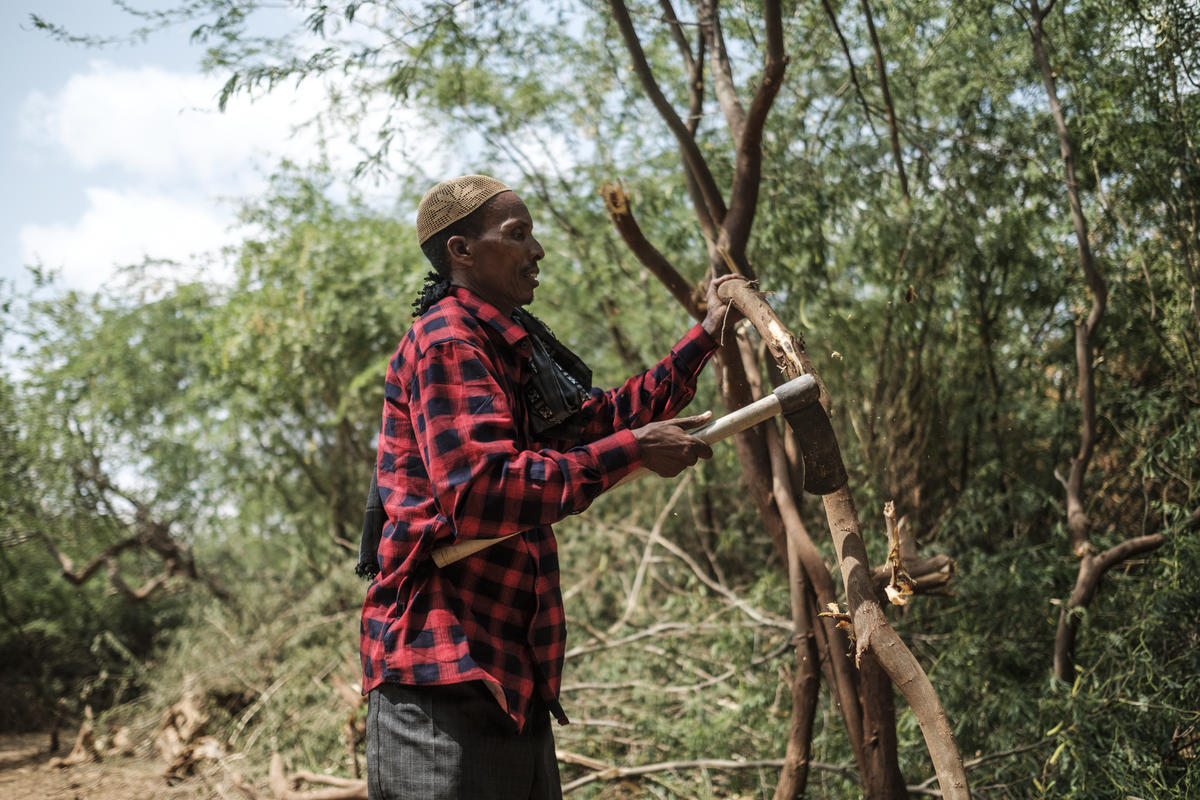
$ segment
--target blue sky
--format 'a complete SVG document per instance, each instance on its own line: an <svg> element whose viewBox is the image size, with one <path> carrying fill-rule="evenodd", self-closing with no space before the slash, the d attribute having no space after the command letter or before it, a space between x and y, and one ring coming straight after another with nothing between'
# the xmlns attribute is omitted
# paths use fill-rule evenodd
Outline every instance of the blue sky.
<svg viewBox="0 0 1200 800"><path fill-rule="evenodd" d="M117 268L150 258L174 260L185 270L221 280L222 260L206 257L247 235L233 226L238 202L262 194L269 176L282 159L308 165L322 152L315 127L295 128L324 108L332 77L279 88L261 98L233 97L222 114L215 101L226 76L201 73L202 49L188 41L192 25L157 33L144 43L94 49L60 43L32 27L30 12L78 33L119 36L135 27L135 21L107 0L0 0L0 55L4 69L0 154L5 190L0 197L0 282L30 285L26 265L38 264L60 273L60 285L83 290L122 291ZM404 125L404 134L392 142L392 167L432 179L467 171L490 171L505 179L504 164L478 164L478 143L458 137L448 144L416 112L394 108L387 97L377 99L357 126L367 147L389 109L393 123ZM322 132L324 157L338 175L348 177L361 156L346 126L326 126ZM389 212L406 212L395 182L362 182L356 187L369 203ZM251 18L257 34L269 24L276 31L299 28L306 14L288 3ZM576 155L549 133L545 163L565 163ZM360 12L349 34L358 39L383 35L371 31L367 12ZM169 8L179 0L128 0L139 9Z"/></svg>
<svg viewBox="0 0 1200 800"><path fill-rule="evenodd" d="M137 102L136 80L152 69L159 74L194 74L197 53L186 45L186 33L176 32L155 38L145 45L97 50L57 43L31 26L30 11L80 30L112 35L128 29L127 19L103 0L5 0L0 11L0 28L5 74L0 151L7 190L0 199L0 233L3 243L0 277L23 281L25 263L40 260L50 267L61 268L68 284L95 289L111 271L113 263L136 258L140 249L170 240L170 232L137 231L129 225L136 214L138 198L175 196L178 211L186 194L195 202L194 191L163 192L162 182L147 178L133 149L133 127L146 120L120 119L114 109L119 96ZM142 135L155 135L143 128Z"/></svg>
<svg viewBox="0 0 1200 800"><path fill-rule="evenodd" d="M294 126L323 106L323 86L313 81L254 101L235 96L224 114L216 112L216 96L224 77L203 75L199 69L201 49L188 43L189 28L159 33L143 44L91 49L56 42L30 24L30 11L82 33L117 34L130 30L132 20L105 0L1 0L0 5L0 46L5 72L0 150L6 189L0 200L0 279L27 284L25 264L37 263L60 271L64 285L87 290L114 287L114 268L149 256L203 264L202 254L238 240L238 232L231 227L238 198L250 197L263 190L266 175L285 157L304 163L317 156L316 132L293 133ZM335 135L330 155L336 166L349 170L358 155ZM166 0L135 0L138 8L170 6ZM297 24L299 15L281 10L283 23ZM385 197L388 187L373 187L374 193Z"/></svg>

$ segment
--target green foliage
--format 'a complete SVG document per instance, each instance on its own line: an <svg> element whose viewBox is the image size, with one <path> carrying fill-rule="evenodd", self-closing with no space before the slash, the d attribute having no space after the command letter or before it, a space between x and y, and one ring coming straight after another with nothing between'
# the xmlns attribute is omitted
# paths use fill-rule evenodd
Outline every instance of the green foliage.
<svg viewBox="0 0 1200 800"><path fill-rule="evenodd" d="M383 367L410 321L410 305L423 276L419 251L407 245L406 229L396 220L370 212L353 196L345 206L332 204L327 195L329 176L286 169L277 176L270 194L244 210L244 220L261 233L244 241L237 259L236 283L214 315L205 365L213 376L205 390L225 411L215 432L225 440L223 480L243 487L238 523L258 535L284 530L293 536L314 575L324 575L326 563L357 535L378 425Z"/></svg>
<svg viewBox="0 0 1200 800"><path fill-rule="evenodd" d="M44 730L57 718L74 714L86 703L102 708L135 697L146 688L146 659L163 641L162 632L172 629L179 617L179 604L172 599L154 606L131 605L105 592L98 583L76 589L59 577L59 565L38 542L29 502L43 490L36 467L37 455L18 423L30 417L19 405L12 381L0 375L0 521L0 687L0 731ZM64 514L60 519L66 524L88 520Z"/></svg>
<svg viewBox="0 0 1200 800"><path fill-rule="evenodd" d="M1080 447L1074 325L1091 300L1076 259L1059 149L1023 11L1005 3L901 0L871 4L889 72L910 192L902 197L861 4L830 4L858 82L823 4L796 4L785 18L789 71L764 137L766 161L749 257L785 323L802 334L834 397L837 426L874 563L884 555L877 509L891 498L914 524L923 554L950 553L959 564L951 598L918 598L896 624L933 677L980 796L1074 798L1115 795L1185 798L1199 791L1196 575L1200 546L1186 522L1200 503L1200 290L1197 16L1191 3L1094 0L1058 4L1044 24L1077 157L1076 167L1109 304L1096 344L1098 438L1085 489L1097 549L1163 530L1168 543L1110 573L1081 617L1077 679L1067 686L1049 677L1055 625L1079 569L1067 546L1061 474ZM3 387L3 654L61 668L40 675L40 696L142 697L117 712L144 720L179 698L182 674L208 702L217 731L260 760L277 748L299 766L347 771L339 730L345 719L326 678L338 670L349 677L359 585L347 577L378 417L382 365L407 325L409 303L425 270L404 218L431 177L390 147L403 132L397 113L369 144L363 167L404 172L412 188L389 214L335 196L334 175L288 166L244 214L254 232L233 254L232 286L171 285L120 299L60 295L22 311L9 302L0 329L28 336L22 373ZM307 36L249 37L247 21L269 4L194 0L138 18L144 27L190 23L231 93L341 73L353 98L328 112L355 120L356 102L382 101L421 113L470 170L492 170L522 191L548 254L535 311L593 366L598 384L612 385L661 357L689 321L616 239L595 190L620 178L646 235L693 282L709 261L681 176L676 145L644 98L604 3L299 3ZM561 748L615 764L781 756L788 722L787 594L778 557L743 489L731 447L719 450L663 516L675 485L654 481L618 491L559 527L572 647ZM100 471L165 519L230 593L224 601L178 583L142 608L123 607L94 583L68 591L36 537L44 529L79 563L128 532L129 507L79 473L93 458ZM581 796L745 797L770 795L773 770L670 770L617 787L589 783ZM811 796L859 797L838 713L823 695L813 757L846 770L813 772ZM658 3L630 9L664 93L683 109L688 85ZM736 85L750 88L760 67L758 3L722 6ZM735 155L715 100L707 96L695 136L719 183L727 188ZM914 717L900 708L901 769L912 784L931 771ZM155 561L129 553L119 563L128 578L154 575ZM810 530L829 553L819 503L803 509ZM717 393L706 375L695 407L713 407ZM647 538L654 529L694 562ZM94 641L98 671L79 662ZM152 648L161 669L135 667Z"/></svg>

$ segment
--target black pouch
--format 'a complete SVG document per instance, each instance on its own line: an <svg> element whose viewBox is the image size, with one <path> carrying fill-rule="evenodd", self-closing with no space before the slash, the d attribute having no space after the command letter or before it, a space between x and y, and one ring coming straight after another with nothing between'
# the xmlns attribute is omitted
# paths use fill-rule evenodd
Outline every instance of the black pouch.
<svg viewBox="0 0 1200 800"><path fill-rule="evenodd" d="M376 472L373 468L366 503L363 527L359 550L358 561L355 568L356 574L365 579L372 579L379 573L379 567L377 554L383 528L387 518L378 489Z"/></svg>
<svg viewBox="0 0 1200 800"><path fill-rule="evenodd" d="M528 406L531 427L534 434L540 434L565 422L580 409L589 396L591 388L591 371L576 355L558 341L546 325L528 312L518 309L514 313L514 318L529 334L532 352L530 363L531 377L524 387L524 395Z"/></svg>

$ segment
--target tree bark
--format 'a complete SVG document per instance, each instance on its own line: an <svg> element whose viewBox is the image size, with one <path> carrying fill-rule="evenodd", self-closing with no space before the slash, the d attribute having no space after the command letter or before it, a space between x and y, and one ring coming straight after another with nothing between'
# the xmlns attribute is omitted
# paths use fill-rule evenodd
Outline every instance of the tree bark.
<svg viewBox="0 0 1200 800"><path fill-rule="evenodd" d="M682 154L686 168L696 182L709 215L716 224L722 224L726 211L725 204L715 180L687 125L681 120L663 93L654 77L625 4L622 0L609 0L614 19L633 62L633 69L648 97L675 137Z"/></svg>
<svg viewBox="0 0 1200 800"><path fill-rule="evenodd" d="M701 41L707 40L715 88L735 142L734 172L727 207L693 137L694 127L683 122L663 94L648 63L623 0L609 0L613 15L632 60L634 74L678 142L697 219L707 237L710 259L708 278L729 272L754 277L745 252L756 212L761 180L765 124L786 72L781 4L776 0L766 0L763 6L766 45L762 76L744 114L724 57L716 0L706 0ZM768 432L766 441L752 433L735 438L744 479L768 527L785 532L784 549L794 583L800 566L819 595L834 596L820 585L833 581L800 522L784 446ZM881 609L868 592L857 592L852 607L858 623L867 620L873 607L878 624L862 628L861 639L887 649L879 664L902 688L917 712L946 796L967 797L965 775L936 696L916 661L887 625ZM874 769L863 752L861 711L857 677L849 667L833 643L844 640L829 621L812 627L818 644L824 641L834 691L845 717L861 772ZM792 377L805 373L817 375L801 341L782 326L758 293L750 292L749 302L734 301L755 323L779 365ZM696 298L683 290L686 283L632 227L627 205L608 203L616 225L643 263L666 284L677 300L694 314ZM806 772L801 766L811 733L807 708L795 708L788 748L790 760L776 793L777 798L803 794ZM746 368L733 341L724 342L717 355L723 371L722 394L727 410L737 409L753 399L749 378L756 370ZM663 0L669 26L691 76L699 75L671 7ZM890 749L891 768L885 764L868 782L886 792L898 785L895 746ZM811 695L809 667L798 651L795 702ZM872 709L873 728L887 723L890 713L890 686L888 695ZM845 502L826 507L831 522L846 522L828 509L853 510L845 485L838 494ZM870 586L865 559L855 578ZM693 116L699 86L688 87ZM793 591L793 615L803 613L794 607L806 593ZM877 735L882 755L892 739ZM771 319L756 320L751 316L766 309ZM821 402L828 411L829 395L822 385ZM904 796L902 779L891 796ZM834 536L841 554L846 538ZM936 730L930 719L940 717L942 727ZM877 684L867 690L869 697L878 695ZM747 288L740 281L725 286ZM891 651L906 653L908 662ZM851 523L857 538L857 517Z"/></svg>
<svg viewBox="0 0 1200 800"><path fill-rule="evenodd" d="M814 622L806 596L811 589L806 579L797 544L789 531L787 547L787 561L793 621L793 635L796 651L796 663L791 684L792 706L784 763L774 794L774 800L798 800L804 793L807 783L808 769L812 754L812 736L819 690L819 659L813 627Z"/></svg>
<svg viewBox="0 0 1200 800"><path fill-rule="evenodd" d="M1078 260L1092 298L1086 318L1077 321L1075 329L1075 356L1081 417L1079 450L1072 459L1067 478L1059 476L1066 494L1068 531L1072 552L1080 561L1075 585L1069 598L1060 611L1053 653L1054 673L1061 681L1074 681L1074 654L1080 619L1078 611L1090 604L1105 573L1114 566L1137 554L1156 549L1165 541L1160 534L1129 539L1101 553L1096 552L1091 540L1092 523L1086 509L1084 481L1095 450L1097 430L1095 363L1095 336L1106 309L1108 293L1106 282L1097 265L1090 244L1088 225L1076 177L1074 146L1057 91L1057 77L1048 57L1044 22L1055 4L1054 0L1041 7L1036 0L1030 0L1029 8L1031 16L1029 30L1032 46L1044 86L1060 149L1065 187L1076 240Z"/></svg>
<svg viewBox="0 0 1200 800"><path fill-rule="evenodd" d="M1076 610L1087 607L1094 597L1105 573L1115 566L1133 557L1159 548L1166 540L1165 534L1159 533L1129 539L1101 553L1087 553L1081 560L1076 582L1069 600L1060 612L1056 633L1054 649L1054 673L1061 681L1074 681L1074 650L1081 616Z"/></svg>
<svg viewBox="0 0 1200 800"><path fill-rule="evenodd" d="M898 751L894 699L890 678L871 652L864 653L859 665L860 677L860 693L863 715L863 736L865 756L869 766L864 772L864 797L869 798L891 799L908 797L907 787L895 756Z"/></svg>
<svg viewBox="0 0 1200 800"><path fill-rule="evenodd" d="M1045 45L1043 21L1054 5L1054 0L1041 9L1036 0L1030 0L1031 15L1030 35L1057 134L1064 171L1065 186L1076 240L1078 258L1091 292L1091 304L1087 317L1077 323L1075 335L1075 351L1078 374L1078 388L1082 417L1079 449L1071 464L1069 475L1065 483L1067 498L1068 526L1072 549L1078 558L1090 550L1090 523L1083 498L1083 482L1094 451L1096 431L1095 380L1092 353L1093 339L1106 307L1107 287L1096 265L1091 248L1087 223L1076 178L1074 147L1058 96L1056 75L1050 63Z"/></svg>
<svg viewBox="0 0 1200 800"><path fill-rule="evenodd" d="M875 27L872 13L868 0L859 0L866 20L880 82L881 91L887 115L890 147L895 164L903 198L907 204L910 200L908 184L900 143L894 104L891 95L887 75L886 63Z"/></svg>
<svg viewBox="0 0 1200 800"><path fill-rule="evenodd" d="M863 654L870 648L883 669L905 696L920 725L944 796L954 798L969 798L969 789L963 764L943 709L930 681L910 651L887 621L873 591L865 545L861 537L859 518L847 484L822 498L838 557L856 638L856 661L861 665ZM743 281L730 281L721 287L722 298L728 297L756 327L786 375L813 374L821 388L821 402L828 410L830 403L829 396L800 340L784 327L761 294L752 290Z"/></svg>

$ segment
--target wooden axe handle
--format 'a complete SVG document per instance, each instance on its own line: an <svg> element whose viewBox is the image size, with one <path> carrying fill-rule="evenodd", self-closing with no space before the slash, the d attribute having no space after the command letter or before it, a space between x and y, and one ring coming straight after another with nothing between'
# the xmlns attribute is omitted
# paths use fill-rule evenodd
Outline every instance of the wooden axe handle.
<svg viewBox="0 0 1200 800"><path fill-rule="evenodd" d="M710 445L756 425L781 413L787 415L815 401L820 391L812 375L803 375L779 386L773 393L726 415L702 427L688 432ZM431 555L437 567L444 567L506 539L519 534L514 533L503 537L467 540L435 549ZM614 484L613 488L652 473L648 468L640 467Z"/></svg>
<svg viewBox="0 0 1200 800"><path fill-rule="evenodd" d="M786 416L817 400L819 391L813 376L804 375L779 386L774 392L689 433L710 445L733 436L781 413ZM643 466L621 479L613 488L652 472Z"/></svg>

